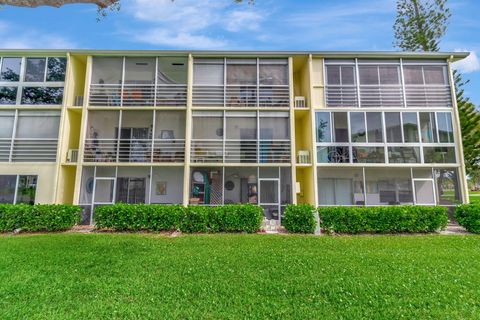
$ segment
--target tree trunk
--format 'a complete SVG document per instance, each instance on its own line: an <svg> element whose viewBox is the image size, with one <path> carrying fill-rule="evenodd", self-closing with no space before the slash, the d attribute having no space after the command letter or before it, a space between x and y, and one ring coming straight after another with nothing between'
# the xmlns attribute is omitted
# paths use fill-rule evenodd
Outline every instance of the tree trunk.
<svg viewBox="0 0 480 320"><path fill-rule="evenodd" d="M0 0L0 5L7 5L23 7L30 7L47 6L60 7L67 4L81 4L79 3L88 4L94 4L101 8L105 8L119 1L120 0Z"/></svg>

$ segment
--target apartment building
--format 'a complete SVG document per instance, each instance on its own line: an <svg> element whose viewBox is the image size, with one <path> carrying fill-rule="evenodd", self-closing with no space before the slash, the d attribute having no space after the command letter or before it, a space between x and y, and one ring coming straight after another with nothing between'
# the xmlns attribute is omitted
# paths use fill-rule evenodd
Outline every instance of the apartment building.
<svg viewBox="0 0 480 320"><path fill-rule="evenodd" d="M286 205L292 203L309 203L315 205L386 205L409 204L450 206L468 201L468 197L458 116L450 63L466 57L467 53L335 52L132 51L68 50L1 50L0 58L0 203L74 203L84 207L83 224L93 223L95 207L116 202L197 205L217 205L233 203L253 203L264 207L266 219L279 222Z"/></svg>

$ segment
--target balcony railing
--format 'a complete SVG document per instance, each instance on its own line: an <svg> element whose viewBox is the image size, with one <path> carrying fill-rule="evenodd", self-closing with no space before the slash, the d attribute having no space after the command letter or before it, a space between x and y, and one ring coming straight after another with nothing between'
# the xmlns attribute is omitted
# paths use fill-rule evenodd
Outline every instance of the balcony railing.
<svg viewBox="0 0 480 320"><path fill-rule="evenodd" d="M84 162L153 162L169 162L184 162L184 157L185 139L171 139L165 140L157 139L153 141L153 151L152 148L152 139L87 139L85 145Z"/></svg>
<svg viewBox="0 0 480 320"><path fill-rule="evenodd" d="M123 106L127 107L144 106L186 106L187 86L183 85L163 84L159 85L147 84L143 85L137 84L108 84L90 84L89 106L107 106L118 107Z"/></svg>
<svg viewBox="0 0 480 320"><path fill-rule="evenodd" d="M356 86L327 86L325 91L326 97L326 103L327 107L358 107L358 101L357 90Z"/></svg>
<svg viewBox="0 0 480 320"><path fill-rule="evenodd" d="M435 85L405 85L406 107L452 107L450 87L443 85L433 86ZM380 86L370 85L362 85L359 87L360 93L360 103L361 107L403 107L405 104L401 85L384 85ZM358 107L357 87L352 85L346 86L336 86L328 85L325 89L327 107Z"/></svg>
<svg viewBox="0 0 480 320"><path fill-rule="evenodd" d="M4 137L4 139L0 139L0 162L8 162L10 158L11 140L10 138L5 139Z"/></svg>
<svg viewBox="0 0 480 320"><path fill-rule="evenodd" d="M266 86L246 85L231 85L223 86L195 85L193 88L193 106L203 106L220 107L224 106L229 107L283 107L288 108L290 104L290 100L289 85Z"/></svg>
<svg viewBox="0 0 480 320"><path fill-rule="evenodd" d="M287 163L291 161L290 146L290 140L226 140L223 148L223 140L207 139L192 139L191 154L192 162L211 162L248 163Z"/></svg>
<svg viewBox="0 0 480 320"><path fill-rule="evenodd" d="M12 154L12 161L25 162L35 161L36 162L52 162L56 161L57 147L58 139L18 139L18 138L14 140Z"/></svg>
<svg viewBox="0 0 480 320"><path fill-rule="evenodd" d="M403 94L402 89L400 85L388 85L380 86L360 85L360 103L362 107L404 107Z"/></svg>
<svg viewBox="0 0 480 320"><path fill-rule="evenodd" d="M407 107L451 107L452 103L450 87L443 85L434 86L430 85L429 86L407 85L405 88Z"/></svg>

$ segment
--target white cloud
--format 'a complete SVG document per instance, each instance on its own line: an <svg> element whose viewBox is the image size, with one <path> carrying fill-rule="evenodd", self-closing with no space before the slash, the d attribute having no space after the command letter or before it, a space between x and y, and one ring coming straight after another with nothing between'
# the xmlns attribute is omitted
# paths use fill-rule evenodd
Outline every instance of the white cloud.
<svg viewBox="0 0 480 320"><path fill-rule="evenodd" d="M258 11L258 7L245 4L234 4L229 0L218 1L206 0L132 0L121 9L128 14L132 15L136 20L144 25L128 32L130 34L134 34L133 40L155 45L183 48L210 49L223 48L231 44L220 36L211 36L211 34L218 34L223 31L235 33L245 30L258 30L265 16Z"/></svg>
<svg viewBox="0 0 480 320"><path fill-rule="evenodd" d="M463 73L468 73L475 72L480 70L480 61L475 51L470 51L470 55L466 58L462 60L458 61L453 64L453 67ZM454 50L456 51L460 51L465 52L469 50Z"/></svg>
<svg viewBox="0 0 480 320"><path fill-rule="evenodd" d="M164 45L169 46L186 48L207 49L216 49L224 47L227 43L226 41L218 39L213 39L206 36L200 35L193 35L187 32L173 33L169 31L158 28L154 28L146 31L136 36L136 40L147 43L155 45Z"/></svg>
<svg viewBox="0 0 480 320"><path fill-rule="evenodd" d="M31 49L35 48L42 49L58 49L75 48L76 46L73 42L63 37L53 34L36 31L27 31L21 32L21 28L3 21L0 21L0 37L3 41L0 41L0 48L5 49Z"/></svg>

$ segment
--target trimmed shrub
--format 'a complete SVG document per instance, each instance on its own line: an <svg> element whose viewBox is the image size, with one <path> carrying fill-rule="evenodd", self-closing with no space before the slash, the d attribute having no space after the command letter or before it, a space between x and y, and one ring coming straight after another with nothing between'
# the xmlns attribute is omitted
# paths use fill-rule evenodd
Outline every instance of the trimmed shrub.
<svg viewBox="0 0 480 320"><path fill-rule="evenodd" d="M456 207L455 212L455 218L461 226L462 225L468 232L480 234L480 204L463 204L465 205L460 205Z"/></svg>
<svg viewBox="0 0 480 320"><path fill-rule="evenodd" d="M411 233L432 232L446 228L448 221L447 208L438 206L389 206L367 207L342 207L319 207L318 210L320 217L322 228L328 232L347 233L351 234L362 233Z"/></svg>
<svg viewBox="0 0 480 320"><path fill-rule="evenodd" d="M286 229L288 231L292 233L314 233L316 226L315 209L312 205L304 204L299 205L288 205L286 209L284 218L282 220L282 224Z"/></svg>
<svg viewBox="0 0 480 320"><path fill-rule="evenodd" d="M69 205L59 205L41 204L35 205L19 204L15 205L11 204L0 204L0 232L10 232L19 229L32 232L39 231L59 231L66 230L71 228L80 221L80 215L81 209L79 206Z"/></svg>
<svg viewBox="0 0 480 320"><path fill-rule="evenodd" d="M243 205L207 206L191 206L185 207L178 205L157 205L135 204L123 204L118 204L97 207L95 213L95 219L96 228L101 229L105 228L120 231L137 231L141 230L152 231L170 231L178 229L185 233L206 232L242 232L253 233L260 229L263 218L263 211L261 207L249 204Z"/></svg>

